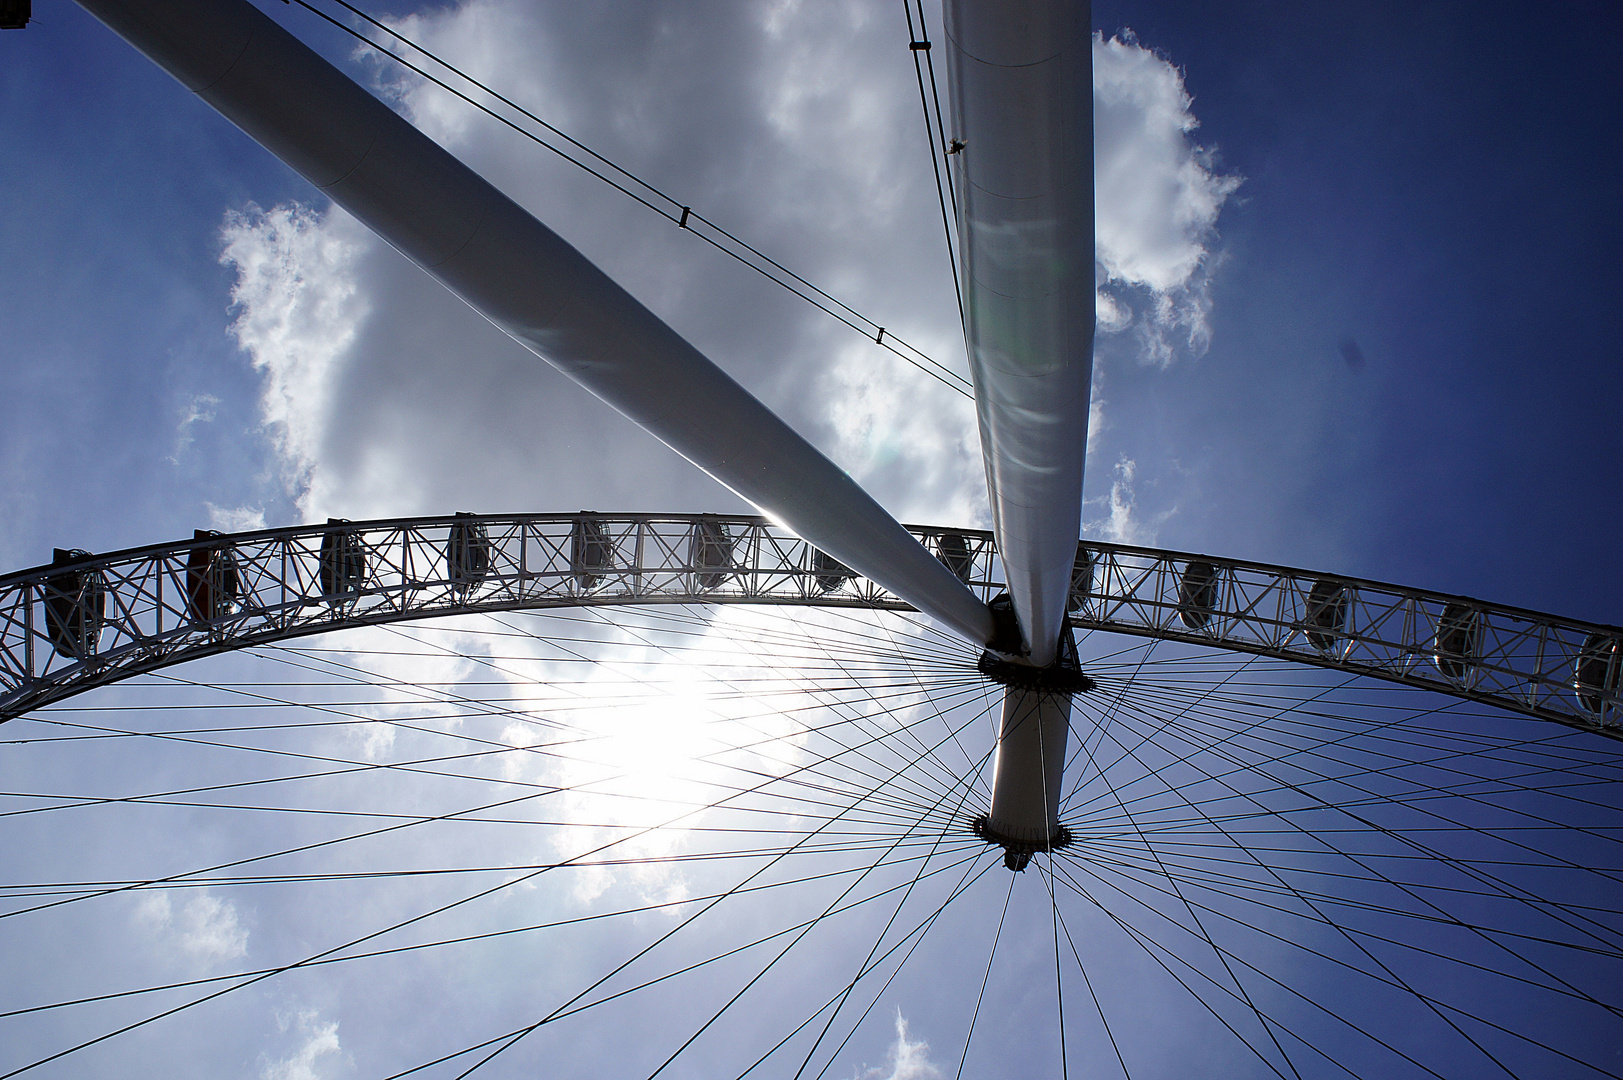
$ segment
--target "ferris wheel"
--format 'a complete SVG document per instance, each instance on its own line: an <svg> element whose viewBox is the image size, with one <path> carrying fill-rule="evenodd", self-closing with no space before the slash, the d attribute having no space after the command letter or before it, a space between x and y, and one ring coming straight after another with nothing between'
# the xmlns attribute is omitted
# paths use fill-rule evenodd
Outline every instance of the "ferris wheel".
<svg viewBox="0 0 1623 1080"><path fill-rule="evenodd" d="M1615 909L1620 630L1456 596L1203 554L1076 542L1088 381L1092 275L1064 275L1052 255L1090 243L1089 174L1085 118L1053 104L1087 99L1086 8L1032 3L1023 24L986 5L948 5L965 304L996 529L900 525L803 440L559 239L246 4L96 1L88 7L510 333L769 513L770 518L605 513L417 518L218 535L99 556L77 551L0 580L0 715L50 727L28 742L116 758L126 738L174 742L176 775L133 794L54 796L43 809L115 814L104 843L126 841L138 805L197 838L236 818L256 821L170 874L116 871L11 885L9 919L70 917L137 893L150 920L194 920L200 938L229 936L191 896L232 889L295 907L275 965L132 987L112 959L93 991L12 1011L5 1022L41 1026L57 1048L8 1064L9 1074L81 1074L133 1054L162 1070L164 1026L224 1023L269 987L297 983L346 999L346 1024L378 1031L360 1075L842 1075L901 994L961 1036L934 1059L963 1074L1155 1071L1167 1046L1209 1043L1213 1071L1241 1075L1615 1075L1623 928Z"/></svg>

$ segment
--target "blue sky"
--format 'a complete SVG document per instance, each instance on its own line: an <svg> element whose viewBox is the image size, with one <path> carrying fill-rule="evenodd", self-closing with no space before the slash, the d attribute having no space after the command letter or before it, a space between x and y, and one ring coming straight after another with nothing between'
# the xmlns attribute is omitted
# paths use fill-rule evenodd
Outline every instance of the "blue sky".
<svg viewBox="0 0 1623 1080"><path fill-rule="evenodd" d="M1184 66L1205 141L1247 182L1222 219L1224 261L1214 286L1213 347L1201 363L1143 388L1151 443L1208 447L1190 496L1201 504L1166 542L1353 567L1369 574L1616 621L1615 545L1620 460L1609 406L1618 380L1617 149L1606 138L1605 58L1618 42L1619 18L1603 5L1561 5L1536 24L1510 6L1179 5L1176 11L1100 3L1095 25L1130 27ZM1261 514L1235 512L1229 499L1266 488ZM1365 363L1348 366L1337 347L1356 340Z"/></svg>
<svg viewBox="0 0 1623 1080"><path fill-rule="evenodd" d="M1133 316L1100 339L1085 516L1086 535L1336 571L1613 623L1623 621L1623 461L1615 412L1623 394L1623 244L1613 66L1623 46L1623 17L1610 5L1155 4L1097 2L1095 29L1126 39L1153 79L1133 86L1176 113L1173 125L1116 132L1172 194L1114 210L1124 223L1121 255L1145 276L1105 287ZM1 560L14 569L48 561L53 546L114 550L223 526L457 511L740 510L735 498L508 341L317 198L307 186L72 4L38 0L29 30L0 35L0 261L7 283L0 313ZM408 28L597 149L667 188L945 362L963 362L904 38L894 4L515 5L432 5ZM903 520L984 521L970 411L845 330L545 154L367 59L298 8L264 5L275 18L399 102L418 122L570 239L862 480ZM1202 190L1212 214L1165 233L1166 216L1198 208ZM1193 253L1195 269L1156 292L1168 265ZM1158 299L1185 320L1155 322ZM251 1053L243 1075L271 1075Z"/></svg>
<svg viewBox="0 0 1623 1080"><path fill-rule="evenodd" d="M1096 517L1122 455L1136 463L1138 510L1164 544L1345 570L1606 620L1619 607L1612 543L1619 461L1608 420L1617 378L1616 150L1604 137L1606 50L1616 41L1617 19L1578 4L1552 33L1472 8L1313 13L1292 5L1168 11L1100 3L1094 21L1104 30L1129 28L1184 69L1200 126L1192 135L1241 186L1224 207L1212 253L1210 351L1161 368L1136 364L1133 335L1101 336L1107 428L1097 434L1087 487ZM206 524L207 505L265 507L272 522L296 517L257 428L256 379L226 333L232 272L218 262L226 213L311 199L296 180L70 5L43 3L29 32L7 36L4 246L14 282L2 354L6 393L26 415L5 433L11 512L0 539L13 566L41 562L54 544L112 549ZM750 126L712 108L700 138L628 141L651 164L741 137ZM657 244L653 225L601 195L590 210L627 220L619 243ZM834 263L805 221L779 210L770 223L788 242L814 243L809 260ZM764 332L748 329L718 358L743 376ZM914 172L913 192L886 217L923 225L931 208ZM730 294L773 305L768 289L719 268ZM669 273L654 288L685 305L693 279ZM858 308L898 324L882 293ZM719 165L690 164L679 173L716 183ZM590 249L593 233L566 218L558 226ZM510 148L526 166L544 168L539 150ZM774 372L747 382L770 399ZM1342 359L1346 341L1356 342L1362 365ZM813 315L772 307L799 327ZM777 182L793 163L762 163Z"/></svg>

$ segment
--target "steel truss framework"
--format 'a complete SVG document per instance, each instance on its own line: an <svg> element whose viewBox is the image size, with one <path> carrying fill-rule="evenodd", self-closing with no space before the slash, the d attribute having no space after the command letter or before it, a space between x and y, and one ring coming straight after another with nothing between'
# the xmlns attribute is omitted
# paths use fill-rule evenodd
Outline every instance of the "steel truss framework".
<svg viewBox="0 0 1623 1080"><path fill-rule="evenodd" d="M233 534L199 533L195 539L99 555L59 551L56 563L0 577L0 721L128 676L251 645L364 625L486 612L583 606L741 603L912 610L907 604L763 517L580 513L539 515L467 515L351 522ZM1265 655L1421 687L1623 739L1623 706L1618 693L1623 629L1377 582L1150 548L1083 542L1079 546L1069 606L1071 625ZM1002 591L1001 567L989 532L910 525L908 530L985 600Z"/></svg>

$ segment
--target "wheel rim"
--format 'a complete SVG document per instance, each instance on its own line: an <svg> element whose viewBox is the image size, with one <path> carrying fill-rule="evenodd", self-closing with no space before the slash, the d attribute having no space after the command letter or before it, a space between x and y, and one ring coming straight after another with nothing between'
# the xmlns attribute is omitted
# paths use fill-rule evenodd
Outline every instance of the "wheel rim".
<svg viewBox="0 0 1623 1080"><path fill-rule="evenodd" d="M697 1031L669 1068L732 1076L788 1037L754 1074L842 1072L882 1057L900 1002L936 1064L973 1074L1021 1060L1048 1071L1060 1062L1059 1016L1070 1064L1137 1073L1158 1058L1152 1034L1123 1002L1147 994L1174 1004L1183 1046L1202 1039L1237 1070L1289 1075L1339 1071L1465 1075L1497 1060L1516 1070L1608 1065L1596 1041L1614 1020L1620 922L1602 901L1616 862L1610 740L1486 709L1458 687L1444 696L1276 657L1220 651L1169 634L1150 640L1083 630L1097 692L1078 696L1065 820L1078 842L1007 885L967 821L980 808L987 696L970 653L903 611L712 605L486 614L484 631L376 626L205 661L291 671L305 700L286 706L262 699L290 694L199 671L216 690L316 726L271 725L272 748L198 750L261 763L315 750L360 790L258 810L157 807L156 802L245 803L241 793L339 780L271 782L241 763L211 766L233 794L163 794L211 784L129 785L110 803L36 799L23 819L63 822L97 813L195 814L249 858L291 846L243 818L301 822L297 835L332 840L309 825L406 812L428 865L382 860L388 843L368 837L312 848L318 879L282 880L277 860L195 874L228 859L175 858L184 880L81 870L28 881L106 895L4 920L119 918L181 927L198 898L231 903L245 928L251 910L336 909L330 926L289 915L287 925L250 927L250 954L213 960L217 968L248 971L264 947L282 964L308 958L284 939L299 927L330 948L478 891L493 873L455 863L455 833L556 834L550 860L485 859L515 879L608 842L607 856L649 821L601 816L626 794L517 790L500 763L520 755L579 770L658 758L657 728L635 717L673 702L732 724L801 715L803 728L732 740L734 756L772 747L768 794L732 780L733 797L765 802L711 813L813 819L845 796L855 839L811 826L720 851L711 832L690 828L681 851L544 871L608 881L586 909L582 888L517 882L424 921L449 939L470 926L502 937L294 969L269 981L300 1000L342 998L352 1045L377 1075L409 1069L492 1037L497 1041L421 1072L454 1077L680 921L669 907L615 916L665 868L682 867L683 900L721 895L771 859L787 882L827 871L845 876L736 894L602 988L669 976L632 994L541 1025L478 1071L517 1075L619 1031L658 1032L625 1060L625 1075L647 1075ZM599 674L554 680L547 696L491 704L488 688L436 686L435 670L396 679L399 663L461 666L488 683L500 646L551 641L554 661ZM154 692L129 682L19 721L48 739L105 725L107 707L163 724L91 744L187 746L248 735L182 733L200 725L98 697ZM426 1028L383 1046L384 1014L436 989L462 1042ZM139 1050L149 1028L186 1031L266 992L257 983L105 1043ZM101 1002L44 1012L62 1021L52 1053L117 1028ZM468 823L467 784L521 807L555 801L527 824ZM542 931L508 915L518 894L541 895L569 918L600 917ZM1091 547L1099 572L1078 623L1098 620L1124 552ZM300 743L394 731L383 758ZM663 648L659 679L639 677L630 649ZM573 981L535 985L562 952L571 955ZM369 1011L354 1004L364 984L400 986ZM804 926L854 878L853 905ZM552 749L513 749L539 716ZM121 999L136 1018L157 1013L160 993ZM8 726L35 751L80 752L85 744L47 743ZM172 693L185 668L142 676ZM134 988L106 971L96 981L104 994ZM796 754L829 760L795 780ZM487 648L446 653L445 640L485 640ZM13 890L11 910L52 901ZM967 869L973 884L934 915ZM765 960L805 929L783 962ZM950 988L917 974L953 970ZM681 798L635 804L680 811ZM322 889L372 900L323 901ZM588 752L605 738L622 758ZM94 1065L101 1048L63 1059ZM385 665L361 685L357 667Z"/></svg>

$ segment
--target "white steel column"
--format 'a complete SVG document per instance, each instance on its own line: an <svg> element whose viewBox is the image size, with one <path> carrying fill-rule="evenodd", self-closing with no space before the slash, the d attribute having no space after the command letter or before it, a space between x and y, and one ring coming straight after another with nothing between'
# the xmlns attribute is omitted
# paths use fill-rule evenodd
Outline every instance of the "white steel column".
<svg viewBox="0 0 1623 1080"><path fill-rule="evenodd" d="M88 10L508 334L792 531L977 644L993 637L993 619L984 604L842 471L565 241L244 0L79 0Z"/></svg>
<svg viewBox="0 0 1623 1080"><path fill-rule="evenodd" d="M1005 689L988 826L999 839L1038 849L1046 848L1056 836L1071 704L1071 694L1010 686Z"/></svg>
<svg viewBox="0 0 1623 1080"><path fill-rule="evenodd" d="M967 340L996 540L1028 664L1044 669L1058 658L1080 528L1094 325L1091 9L1086 0L945 0L955 146L954 161ZM1006 684L987 836L1005 844L1011 869L1022 868L1031 851L1047 848L1061 837L1058 810L1072 695Z"/></svg>
<svg viewBox="0 0 1623 1080"><path fill-rule="evenodd" d="M954 155L967 336L997 545L1031 664L1044 667L1055 659L1079 534L1094 325L1092 94L1090 7L1085 0L947 0L945 6L953 124L962 147Z"/></svg>

